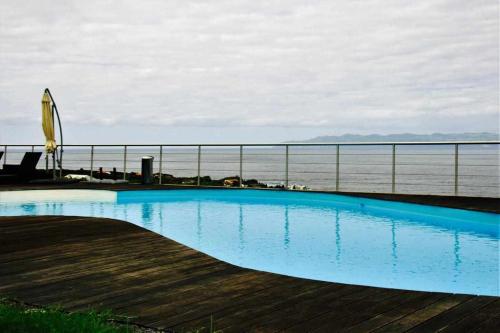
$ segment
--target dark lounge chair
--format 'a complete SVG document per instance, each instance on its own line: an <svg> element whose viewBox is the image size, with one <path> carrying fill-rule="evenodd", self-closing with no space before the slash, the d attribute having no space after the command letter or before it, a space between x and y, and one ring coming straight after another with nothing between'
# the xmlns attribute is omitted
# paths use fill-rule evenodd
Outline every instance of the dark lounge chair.
<svg viewBox="0 0 500 333"><path fill-rule="evenodd" d="M23 181L32 179L37 177L37 173L36 166L38 163L42 154L41 152L26 152L20 164L4 164L2 172L0 176L0 182Z"/></svg>

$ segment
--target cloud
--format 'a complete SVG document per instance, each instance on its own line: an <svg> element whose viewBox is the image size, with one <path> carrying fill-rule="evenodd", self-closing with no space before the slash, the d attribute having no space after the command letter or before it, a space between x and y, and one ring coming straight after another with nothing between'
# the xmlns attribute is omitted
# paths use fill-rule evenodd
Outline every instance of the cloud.
<svg viewBox="0 0 500 333"><path fill-rule="evenodd" d="M29 120L38 121L42 88L51 87L66 122L74 124L169 126L339 127L350 132L364 131L371 124L374 132L387 130L388 126L406 131L418 124L425 127L439 118L443 124L448 120L465 131L471 118L484 123L474 125L488 130L498 130L498 1L426 0L415 2L388 0L344 1L85 1L53 2L44 0L0 4L0 121L20 125Z"/></svg>

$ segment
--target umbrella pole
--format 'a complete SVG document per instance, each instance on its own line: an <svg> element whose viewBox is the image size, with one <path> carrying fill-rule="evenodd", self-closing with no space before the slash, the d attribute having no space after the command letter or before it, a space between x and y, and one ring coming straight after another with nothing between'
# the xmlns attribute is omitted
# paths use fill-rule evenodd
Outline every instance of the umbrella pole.
<svg viewBox="0 0 500 333"><path fill-rule="evenodd" d="M53 151L52 156L53 172L53 178L55 181L56 177L56 170L55 159L56 161L55 157L55 153Z"/></svg>

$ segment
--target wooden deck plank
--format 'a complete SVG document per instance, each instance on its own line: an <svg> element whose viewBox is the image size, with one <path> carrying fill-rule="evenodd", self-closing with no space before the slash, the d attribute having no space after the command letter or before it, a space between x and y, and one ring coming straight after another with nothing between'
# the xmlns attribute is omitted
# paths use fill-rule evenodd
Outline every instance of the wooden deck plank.
<svg viewBox="0 0 500 333"><path fill-rule="evenodd" d="M215 263L209 258L195 254L190 255L177 258L160 258L153 260L144 260L140 257L125 257L115 262L107 258L100 260L99 264L95 264L90 266L82 264L83 269L78 269L78 264L74 265L61 265L62 269L56 269L52 272L49 268L27 278L23 275L16 276L23 280L20 282L13 282L10 286L16 289L20 289L24 292L33 292L29 289L45 289L49 291L67 283L74 284L80 280L91 279L86 277L98 273L102 273L104 278L98 281L93 281L94 288L98 288L101 280L108 285L107 281L112 279L113 283L117 283L121 280L140 280L140 276L146 276L141 271L148 274L147 280L156 277L153 275L155 270L166 273L167 269L171 277L177 275L185 279L186 275L186 264L189 263L189 269L196 269L206 267L210 269L226 268L223 263ZM91 293L94 291L90 290L86 293Z"/></svg>
<svg viewBox="0 0 500 333"><path fill-rule="evenodd" d="M150 253L155 248L147 248L148 244L141 245L137 243L137 249L122 246L120 254L113 255L109 252L102 252L98 249L93 253L86 253L80 256L69 256L66 258L35 258L35 262L32 263L27 261L16 263L16 265L5 265L0 274L0 276L7 275L13 275L22 276L26 275L37 276L43 276L44 271L50 271L52 277L56 276L59 272L65 276L70 272L74 272L73 267L78 266L81 270L96 267L100 265L110 265L109 259L111 255L114 260L113 265L119 265L128 264L127 260L133 263L136 259L138 264L146 261L152 263L162 264L166 261L169 263L200 259L210 260L207 256L191 251L172 250L159 253L159 256L155 258L148 258L143 255ZM57 263L57 269L53 268Z"/></svg>
<svg viewBox="0 0 500 333"><path fill-rule="evenodd" d="M469 332L476 333L498 333L500 325L500 318L496 317L498 318L489 318L486 320L482 322L476 327L472 330Z"/></svg>
<svg viewBox="0 0 500 333"><path fill-rule="evenodd" d="M186 330L207 325L211 315L215 318L215 326L227 332L314 331L318 332L345 331L352 332L412 330L416 332L436 331L453 332L461 329L487 331L499 323L500 309L498 298L418 292L339 284L295 278L241 268L220 261L130 223L102 218L52 217L0 217L0 236L0 294L42 305L58 304L71 311L93 307L99 309L111 309L117 313L133 316L135 322L153 326Z"/></svg>
<svg viewBox="0 0 500 333"><path fill-rule="evenodd" d="M168 305L176 309L176 313L183 306L190 306L192 303L199 302L201 297L211 299L218 296L227 297L232 297L250 292L254 293L261 289L270 287L278 283L277 277L271 278L257 272L247 272L235 267L234 266L233 271L226 270L224 274L220 274L216 276L205 276L202 280L198 278L199 286L187 285L181 285L171 288L167 291L160 285L154 285L147 297L139 297L133 302L128 303L124 305L117 305L117 309L125 308L134 311L143 308L144 303L153 304L158 304L160 308L165 302L165 298L168 297Z"/></svg>
<svg viewBox="0 0 500 333"><path fill-rule="evenodd" d="M489 331L491 332L496 332L500 326L500 299L495 297L495 300L487 305L475 311L467 313L460 318L441 330L440 332L447 333L460 332L464 332L487 331L487 329L493 327L497 329Z"/></svg>
<svg viewBox="0 0 500 333"><path fill-rule="evenodd" d="M131 293L129 292L121 294L119 297L107 298L98 303L94 303L90 298L99 294L103 294L102 289L88 294L84 293L80 290L70 290L70 293L65 293L64 298L60 297L60 298L64 304L72 305L72 309L82 309L91 306L98 306L101 308L111 308L122 314L134 314L127 311L121 310L117 308L116 304L122 305L124 304L128 305L136 300L138 295L142 295L147 296L151 294L151 289L143 287L139 293ZM210 276L217 276L223 274L228 274L224 267L220 267L219 269L211 268L198 272L196 276L188 278L181 279L174 281L170 281L163 286L163 290L169 290L182 285L189 285L193 283L193 279L204 279ZM121 288L128 290L127 286L115 283L112 279L107 286L107 288ZM72 302L75 300L82 300L76 307ZM152 306L154 303L148 302L147 306ZM106 301L111 300L111 303ZM105 280L101 278L100 281ZM53 296L51 299L54 300Z"/></svg>
<svg viewBox="0 0 500 333"><path fill-rule="evenodd" d="M144 270L148 270L155 266L164 265L168 262L168 267L174 272L179 272L179 274L184 274L186 262L190 262L194 267L199 264L212 264L212 261L203 256L192 254L182 256L152 260L141 260L141 257L125 256L119 258L114 262L109 262L110 258L100 258L89 263L81 262L81 266L77 263L62 263L56 262L50 264L55 265L59 264L61 268L52 267L41 267L37 266L32 272L24 272L14 275L0 276L5 285L0 286L0 290L7 288L15 288L25 286L27 282L31 284L40 284L70 280L75 277L83 276L97 271L113 273L118 279L119 275L127 274L127 278L134 277L134 272ZM126 265L126 260L133 260Z"/></svg>
<svg viewBox="0 0 500 333"><path fill-rule="evenodd" d="M64 296L66 291L71 292L74 298L82 295L75 295L74 292L82 291L83 295L87 297L96 293L102 293L102 290L108 288L127 287L132 284L142 283L139 279L127 273L133 272L134 268L123 266L126 271L122 271L118 269L102 270L91 270L81 274L77 274L68 279L47 280L40 284L34 281L33 286L23 286L17 287L21 295L30 295L34 294L38 295L43 290L45 295L36 296L40 300L49 300ZM192 275L200 274L212 271L223 271L227 268L222 265L216 266L206 262L191 266L200 269L197 273ZM91 283L92 289L84 291L77 289L75 290L70 287L82 283ZM178 275L185 276L184 270L173 270L168 273L175 273L180 272ZM144 265L142 269L148 269ZM110 286L111 282L115 286ZM151 276L148 280L155 277ZM66 287L70 289L65 290ZM123 281L126 283L121 283Z"/></svg>
<svg viewBox="0 0 500 333"><path fill-rule="evenodd" d="M426 321L440 314L473 297L468 295L452 295L450 294L429 305L424 308L411 313L372 332L405 332Z"/></svg>
<svg viewBox="0 0 500 333"><path fill-rule="evenodd" d="M15 250L6 254L0 255L0 264L10 264L15 265L16 261L21 262L25 260L38 260L36 261L59 260L62 258L69 260L77 260L83 258L91 258L104 255L116 254L116 242L120 242L124 248L132 247L136 249L153 249L159 246L163 250L172 252L182 250L184 246L179 244L173 244L170 246L162 246L161 242L147 238L139 240L137 235L131 236L123 236L117 235L115 236L103 237L96 240L92 240L92 247L88 246L89 241L76 241L72 243L62 243L56 248L52 245L47 245L34 251L32 249L26 250Z"/></svg>
<svg viewBox="0 0 500 333"><path fill-rule="evenodd" d="M67 221L76 221L78 220L86 222L86 218L78 216L67 216L63 217L59 216L30 216L30 220L25 223L19 224L18 217L11 217L5 220L3 218L0 224L0 229L3 233L8 234L21 234L27 231L45 230L48 229L58 227L58 225Z"/></svg>
<svg viewBox="0 0 500 333"><path fill-rule="evenodd" d="M494 302L494 298L490 297L475 297L469 299L446 311L445 311L438 315L409 330L408 332L415 333L438 332L451 325L456 321L458 321L468 314L473 313L477 311L491 303Z"/></svg>
<svg viewBox="0 0 500 333"><path fill-rule="evenodd" d="M192 308L194 304L198 304L205 299L209 299L213 300L218 297L226 298L236 295L242 295L255 292L269 287L270 280L260 274L250 274L240 271L236 271L231 274L221 274L208 276L204 277L200 287L196 287L187 284L171 287L166 292L162 286L151 289L141 297L136 298L133 302L128 302L125 304L120 304L114 300L116 306L114 307L119 311L125 309L130 312L140 311L146 304L157 304L159 309L166 304L169 309L175 309L175 313L182 311L182 307Z"/></svg>
<svg viewBox="0 0 500 333"><path fill-rule="evenodd" d="M232 317L239 307L257 309L256 305L259 304L258 308L265 306L273 306L281 299L276 295L286 295L289 297L297 293L316 288L317 286L298 279L264 288L261 290L256 290L252 293L241 295L232 295L228 297L222 294L215 298L205 298L198 303L189 305L182 309L174 309L165 306L156 308L144 309L138 314L146 322L152 325L167 328L188 328L187 323L192 321L211 316L222 319L228 316Z"/></svg>
<svg viewBox="0 0 500 333"><path fill-rule="evenodd" d="M329 286L293 295L285 299L277 300L274 304L270 304L259 308L248 308L222 320L219 324L224 329L232 331L240 331L247 327L259 331L265 331L271 329L284 329L296 322L301 320L301 310L305 310L308 317L315 316L339 302L346 304L353 300L351 295L357 295L361 297L372 297L381 291L370 287L360 289L359 286L345 285L339 285L336 289ZM253 319L242 322L234 319L241 319L246 317Z"/></svg>
<svg viewBox="0 0 500 333"><path fill-rule="evenodd" d="M44 258L35 258L35 263L30 263L25 260L14 265L6 265L3 263L6 267L2 270L1 275L22 275L43 276L44 271L51 271L52 276L56 276L58 272L65 273L73 271L74 265L82 269L97 267L101 264L109 264L110 251L100 251L98 249L93 253L84 252L82 255L72 256L65 258L46 257ZM114 265L119 265L123 262L136 260L143 259L143 261L156 262L159 264L166 261L171 262L192 259L206 259L206 257L198 253L186 252L175 250L161 253L161 257L145 260L144 255L151 252L154 248L148 248L146 243L142 248L140 243L135 243L138 245L138 249L129 248L128 246L123 246L120 254L112 256L114 260ZM53 267L57 263L58 269L54 271Z"/></svg>
<svg viewBox="0 0 500 333"><path fill-rule="evenodd" d="M345 325L341 323L350 314L358 315L360 310L364 309L367 310L377 304L382 303L393 295L388 289L364 287L366 288L364 293L358 293L348 297L343 297L326 302L323 310L318 312L316 316L308 318L286 328L289 331L299 332L302 331L312 331L316 330L323 331L332 331L331 324L335 324L335 328L343 328ZM401 292L400 297L404 297L404 292Z"/></svg>
<svg viewBox="0 0 500 333"><path fill-rule="evenodd" d="M366 318L366 316L361 317L358 323L356 323L344 330L345 332L354 333L370 332L405 316L409 313L414 312L431 304L446 296L445 294L433 293L411 293L413 294L401 297L395 296L399 299L394 303L395 307L379 313L374 312L370 318Z"/></svg>
<svg viewBox="0 0 500 333"><path fill-rule="evenodd" d="M410 296L415 296L414 292L402 292L399 294L389 293L382 293L376 297L372 297L355 302L349 303L339 311L335 309L326 312L315 319L321 319L321 323L312 332L328 332L332 330L332 325L335 325L334 329L345 329L367 319L377 313L397 307L401 301Z"/></svg>

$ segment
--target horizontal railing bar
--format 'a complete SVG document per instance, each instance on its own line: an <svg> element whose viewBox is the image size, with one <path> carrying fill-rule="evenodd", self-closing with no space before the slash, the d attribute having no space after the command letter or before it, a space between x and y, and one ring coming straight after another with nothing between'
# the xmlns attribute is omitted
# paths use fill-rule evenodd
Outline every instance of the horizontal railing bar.
<svg viewBox="0 0 500 333"><path fill-rule="evenodd" d="M272 151L271 151L264 153L256 153L248 152L249 151L245 152L244 156L274 156L279 157L284 159L285 158L285 154L281 151L277 153L278 152Z"/></svg>
<svg viewBox="0 0 500 333"><path fill-rule="evenodd" d="M169 173L169 171L194 171L198 170L196 168L194 169L177 168L176 168L166 168L164 173Z"/></svg>
<svg viewBox="0 0 500 333"><path fill-rule="evenodd" d="M247 175L249 173L284 173L284 171L282 170L246 170Z"/></svg>
<svg viewBox="0 0 500 333"><path fill-rule="evenodd" d="M333 165L336 163L334 162L289 162L290 165ZM384 165L390 166L390 163L356 163L340 163L338 164L345 165L375 166L386 166ZM408 165L412 166L416 165L425 166L453 166L453 164L438 164L416 163L398 163L395 165ZM223 160L219 161L208 161L202 160L202 164L211 164L232 163L236 164L240 162L238 161ZM259 162L249 161L245 160L245 164L266 164L268 165L283 164L279 161L263 162L257 161ZM163 159L162 161L168 163L197 163L196 159L190 160L167 160ZM465 164L461 163L460 166L499 166L496 164ZM140 161L133 159L127 159L127 162L133 162L140 163ZM94 159L94 161L123 161L121 160L100 160ZM159 160L152 161L155 163L159 162Z"/></svg>
<svg viewBox="0 0 500 333"><path fill-rule="evenodd" d="M500 184L481 185L476 185L468 183L462 183L458 185L461 186L474 188L478 187L476 188L498 188L498 187Z"/></svg>
<svg viewBox="0 0 500 333"><path fill-rule="evenodd" d="M318 174L333 173L335 172L335 167L333 170L317 171L297 171L289 170L289 173L292 174ZM348 173L344 173L342 174L346 174Z"/></svg>
<svg viewBox="0 0 500 333"><path fill-rule="evenodd" d="M439 187L453 187L454 185L453 183L447 184L438 184L432 183L434 184L424 183L404 183L398 182L398 185L422 186ZM385 183L386 182L366 182L346 181L344 180L341 182L350 184L371 185L385 185L389 186L393 183L389 182ZM474 186L462 185L460 186L467 187L497 187L495 186L490 186L486 185L480 186Z"/></svg>
<svg viewBox="0 0 500 333"><path fill-rule="evenodd" d="M392 166L392 164L390 163L354 163L356 162L350 163L344 163L340 162L339 164L341 165L345 165L370 166ZM433 167L438 166L453 166L453 164L440 164L414 163L398 163L395 165L416 165Z"/></svg>
<svg viewBox="0 0 500 333"><path fill-rule="evenodd" d="M227 169L216 169L204 168L202 169L202 173L213 172L232 172L239 171L239 170L238 166L234 166Z"/></svg>
<svg viewBox="0 0 500 333"><path fill-rule="evenodd" d="M204 164L221 164L226 163L237 164L240 162L238 161L231 161L227 160L215 161L208 161L202 160L203 165ZM163 159L162 161L168 163L195 163L198 161L194 160L167 160ZM262 164L263 162L244 161L246 165L247 164ZM280 163L272 162L274 163L265 162L265 164L282 164Z"/></svg>
<svg viewBox="0 0 500 333"><path fill-rule="evenodd" d="M454 156L454 154L412 154L398 153L398 156L426 156L445 157ZM374 156L389 157L393 154L378 154L362 153L352 154L344 153L343 156ZM318 154L312 153L294 154L290 153L289 156L334 156L337 154ZM123 155L123 152L107 152L95 150L94 155ZM468 154L464 153L460 155L461 160L466 156L491 156L496 157L500 156L499 154ZM79 151L77 152L69 150L65 150L66 153L72 155L89 155L90 153L86 151ZM195 155L196 151L188 153L171 153L167 151L166 152L169 156L176 155ZM158 155L158 153L153 151L151 152L136 152L130 151L129 155L130 154L138 154L136 155L147 154ZM222 153L220 154L204 154L206 155L219 156L223 156L228 155L236 158L240 157L236 154L226 154ZM261 156L268 156L266 155L277 156L274 154L261 154L247 153L244 155ZM20 150L21 151L12 151L8 153L12 154L24 154L24 151ZM276 155L279 157L282 155Z"/></svg>
<svg viewBox="0 0 500 333"><path fill-rule="evenodd" d="M226 160L214 161L207 161L202 159L202 164L238 164L241 162L237 161Z"/></svg>
<svg viewBox="0 0 500 333"><path fill-rule="evenodd" d="M392 153L386 153L382 152L372 153L361 151L362 152L351 153L347 153L345 152L341 155L354 156L366 155L371 156L392 156ZM288 155L293 156L303 156L301 155L309 156L313 155L322 156L328 156L333 155L334 157L337 153L325 153L315 152L313 153L291 153ZM431 155L440 155L438 156L445 155L454 155L452 154L446 154L438 153L440 154L435 153L437 154L428 154ZM409 154L412 155L418 155L418 153L414 153L416 154Z"/></svg>
<svg viewBox="0 0 500 333"><path fill-rule="evenodd" d="M447 184L438 184L432 183L434 184L424 183L398 183L398 184L402 185L421 186L428 186L432 187L437 186L443 187L447 186L449 187L453 187L454 185L453 183ZM461 187L465 187L484 188L494 188L498 186L490 185L458 185Z"/></svg>
<svg viewBox="0 0 500 333"><path fill-rule="evenodd" d="M335 160L331 161L333 162L289 162L290 165L331 165L335 166Z"/></svg>
<svg viewBox="0 0 500 333"><path fill-rule="evenodd" d="M437 176L448 177L452 177L455 175L451 174L435 174L417 173L398 173L398 176ZM500 175L481 175L477 174L473 175L469 174L460 174L459 177L491 177L500 178Z"/></svg>
<svg viewBox="0 0 500 333"><path fill-rule="evenodd" d="M97 147L121 147L125 146L132 147L157 147L161 146L166 147L196 147L200 146L205 147L237 147L241 146L248 147L283 147L288 146L292 147L297 146L357 146L396 145L453 145L457 144L462 145L475 145L500 144L500 141L433 141L431 142L339 142L317 143L248 143L244 144L240 143L229 143L187 144L65 144L64 147L88 147L92 146ZM42 147L45 145L39 144L0 144L0 146L23 147Z"/></svg>
<svg viewBox="0 0 500 333"><path fill-rule="evenodd" d="M445 157L454 156L452 153L448 154L436 153L437 154L411 153L398 153L397 156L432 156L441 157L441 156ZM343 156L388 156L388 157L392 156L392 153L365 153L362 152L358 153L342 153ZM336 156L336 153L295 153L297 154L290 153L289 156ZM461 154L461 156L473 155L476 156L498 156L498 154Z"/></svg>
<svg viewBox="0 0 500 333"><path fill-rule="evenodd" d="M398 156L426 156L445 157L454 156L454 154L433 154L411 153L398 153ZM354 154L346 153L342 153L343 156L385 156L389 157L393 154L375 153L358 153ZM460 156L461 159L467 156L489 156L496 157L500 156L500 153L461 153ZM336 156L336 153L302 153L298 154L290 153L289 156ZM87 150L73 150L67 149L65 152L72 155L91 155ZM249 155L254 156L276 156L281 157L282 154L266 153L254 153L246 152L245 156ZM117 155L123 155L123 152L107 151L100 151L96 149L94 153L96 154ZM196 155L196 151L194 149L193 152L170 152L166 151L168 155ZM130 153L138 155L143 154L149 154L158 155L158 152L154 151L148 152L139 152L131 150ZM223 153L214 154L210 153L204 155L218 156L223 155L235 156L233 157L238 158L238 153L231 154ZM24 154L25 150L18 150L16 151L10 151L9 154Z"/></svg>
<svg viewBox="0 0 500 333"><path fill-rule="evenodd" d="M434 167L438 166L445 167L452 167L452 164L433 164L435 165L427 164L397 164L397 166L413 166L417 165L421 167ZM368 164L346 163L339 163L340 165L365 167L366 166L389 166L392 164ZM461 164L460 167L498 167L498 165L465 165ZM98 160L94 159L94 162L122 162L122 160ZM209 164L237 164L237 162L213 162ZM84 160L66 160L65 162L73 163L82 162L88 162ZM398 173L398 175L433 175L428 173L422 174L416 174ZM129 162L137 164L141 164L141 161L133 160L126 160ZM278 163L271 163L251 163L254 164L275 165ZM329 163L316 163L316 165L333 165L335 164ZM187 162L182 162L170 161L169 163L189 163ZM302 163L290 163L290 165L302 165ZM318 171L318 173L332 171L330 170L324 170L322 171ZM363 172L357 172L351 174L363 174ZM154 164L158 164L159 160L153 162ZM374 174L387 174L385 173L371 173ZM315 163L307 163L310 165L315 165ZM190 162L194 163L197 161L190 161ZM342 172L344 174L348 174L350 173ZM483 175L477 174L478 177ZM204 162L202 163L206 164L209 162ZM463 174L459 176L467 176ZM472 176L477 176L475 175L469 175ZM263 170L264 172L268 171ZM440 174L444 176L446 175Z"/></svg>
<svg viewBox="0 0 500 333"><path fill-rule="evenodd" d="M235 172L237 173L239 171L238 168L230 169L208 169L204 168L202 174L203 174L202 176L208 173L216 173ZM168 169L167 170L168 172Z"/></svg>
<svg viewBox="0 0 500 333"><path fill-rule="evenodd" d="M324 181L330 181L334 182L336 180L333 176L332 178L316 178L314 182L310 184L317 184ZM308 181L308 179L306 178L295 177L291 177L288 179L292 182L304 181ZM330 184L320 184L326 186Z"/></svg>
<svg viewBox="0 0 500 333"><path fill-rule="evenodd" d="M500 153L492 154L472 153L461 153L459 157L459 158L463 158L465 156L494 156L498 157L500 154Z"/></svg>

